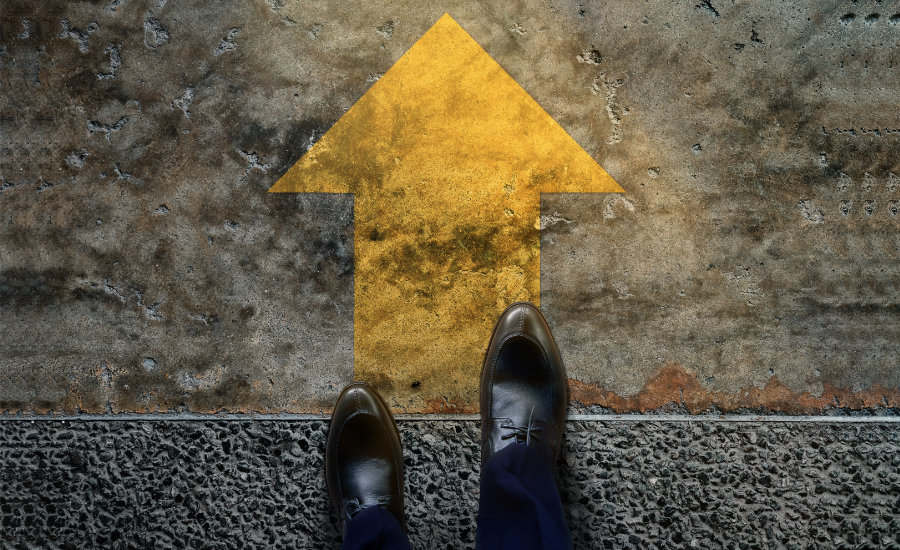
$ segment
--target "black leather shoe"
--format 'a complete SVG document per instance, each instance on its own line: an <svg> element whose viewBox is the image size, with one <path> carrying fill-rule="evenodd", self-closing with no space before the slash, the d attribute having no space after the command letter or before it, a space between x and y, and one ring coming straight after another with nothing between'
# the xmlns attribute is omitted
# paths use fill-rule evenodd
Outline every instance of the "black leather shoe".
<svg viewBox="0 0 900 550"><path fill-rule="evenodd" d="M363 383L354 383L347 386L338 398L332 417L326 449L326 480L331 500L341 522L341 529L344 534L346 522L362 510L374 506L381 506L392 512L405 529L405 519L403 509L403 456L396 424L386 404L374 389Z"/></svg>
<svg viewBox="0 0 900 550"><path fill-rule="evenodd" d="M546 321L538 308L527 302L517 302L507 308L498 321L488 347L481 375L480 403L482 428L482 464L501 449L513 444L525 444L535 448L552 471L555 466L564 430L567 404L567 379L561 357Z"/></svg>

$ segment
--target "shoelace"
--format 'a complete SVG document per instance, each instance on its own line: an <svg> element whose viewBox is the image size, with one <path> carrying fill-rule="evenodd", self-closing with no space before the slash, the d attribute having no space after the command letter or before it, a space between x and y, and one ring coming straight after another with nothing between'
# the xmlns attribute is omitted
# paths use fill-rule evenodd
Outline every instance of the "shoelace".
<svg viewBox="0 0 900 550"><path fill-rule="evenodd" d="M344 501L344 511L347 518L351 519L362 510L379 506L386 507L391 503L392 497L391 495L385 495L377 498L374 504L361 505L358 499L348 499Z"/></svg>
<svg viewBox="0 0 900 550"><path fill-rule="evenodd" d="M500 439L505 440L515 437L516 443L529 445L532 440L540 441L540 435L543 430L541 426L536 425L532 418L533 417L534 407L532 407L529 417L527 425L523 426L517 426L509 423L500 425L500 428L510 430L510 432L502 435Z"/></svg>

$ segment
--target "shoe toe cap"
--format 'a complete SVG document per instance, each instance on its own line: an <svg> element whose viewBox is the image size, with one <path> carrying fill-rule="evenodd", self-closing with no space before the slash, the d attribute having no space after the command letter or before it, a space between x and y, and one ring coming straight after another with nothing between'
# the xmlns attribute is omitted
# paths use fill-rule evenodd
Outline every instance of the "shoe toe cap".
<svg viewBox="0 0 900 550"><path fill-rule="evenodd" d="M380 418L385 418L389 416L389 412L384 404L373 388L364 383L357 382L347 386L340 396L335 409L335 416L339 416L340 413L349 414L360 412L366 412Z"/></svg>

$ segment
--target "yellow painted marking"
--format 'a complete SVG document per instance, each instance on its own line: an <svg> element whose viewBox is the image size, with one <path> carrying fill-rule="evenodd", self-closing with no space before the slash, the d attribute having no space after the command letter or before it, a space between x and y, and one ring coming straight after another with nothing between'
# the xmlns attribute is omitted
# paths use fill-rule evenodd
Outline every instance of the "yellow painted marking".
<svg viewBox="0 0 900 550"><path fill-rule="evenodd" d="M540 193L624 191L534 100L446 13L269 191L275 192L320 193L354 193L355 254L354 377L373 383L399 407L417 410L441 409L442 399L467 410L477 406L480 366L493 324L507 303L522 299L538 302L540 294L539 228Z"/></svg>

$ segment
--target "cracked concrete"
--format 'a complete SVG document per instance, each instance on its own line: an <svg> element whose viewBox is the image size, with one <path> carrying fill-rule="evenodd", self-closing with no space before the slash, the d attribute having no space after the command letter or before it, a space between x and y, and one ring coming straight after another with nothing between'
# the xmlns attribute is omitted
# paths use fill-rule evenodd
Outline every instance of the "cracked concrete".
<svg viewBox="0 0 900 550"><path fill-rule="evenodd" d="M5 2L0 20L0 411L327 410L342 386L353 379L353 197L270 194L266 191L445 11L430 2L356 6L286 1L225 2L212 9L189 3L130 0L126 2ZM896 42L900 9L894 2L729 3L714 0L679 4L664 2L465 3L450 13L625 189L623 197L544 195L541 206L541 305L559 340L573 385L587 402L610 407L796 411L795 401L812 410L900 407L900 313L898 228L900 157ZM471 409L472 403L442 401L453 380L418 385L419 408Z"/></svg>

